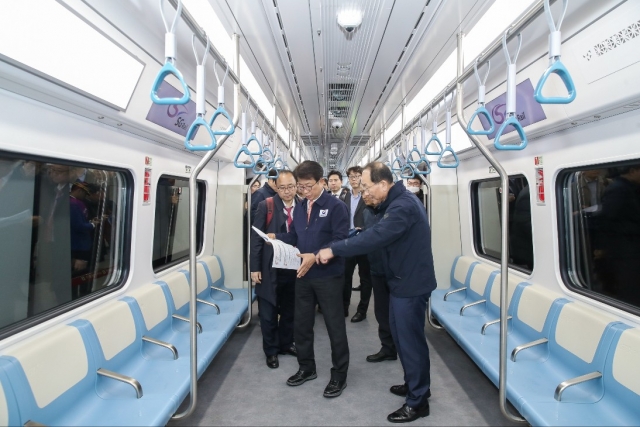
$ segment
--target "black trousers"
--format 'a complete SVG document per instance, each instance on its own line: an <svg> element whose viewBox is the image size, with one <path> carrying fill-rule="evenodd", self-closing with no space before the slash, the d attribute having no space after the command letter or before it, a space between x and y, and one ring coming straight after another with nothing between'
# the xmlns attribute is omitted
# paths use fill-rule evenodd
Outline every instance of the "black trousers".
<svg viewBox="0 0 640 427"><path fill-rule="evenodd" d="M316 371L314 348L314 326L316 313L315 308L317 302L321 307L330 341L332 357L331 379L342 381L346 379L349 362L349 352L342 301L342 293L344 282L344 276L336 276L310 279L298 278L295 284L295 303L294 334L298 355L299 369L303 371Z"/></svg>
<svg viewBox="0 0 640 427"><path fill-rule="evenodd" d="M367 312L372 292L372 286L369 261L366 254L358 256L345 258L345 280L343 294L344 300L343 300L345 309L349 307L352 293L353 276L356 265L359 267L360 287L360 301L356 311L366 315Z"/></svg>
<svg viewBox="0 0 640 427"><path fill-rule="evenodd" d="M295 279L295 271L291 270L292 274L278 274L276 293L277 293L277 305L274 305L269 301L258 296L259 316L263 339L263 348L266 356L270 356L277 355L281 350L285 350L293 345L294 331Z"/></svg>
<svg viewBox="0 0 640 427"><path fill-rule="evenodd" d="M381 276L371 275L371 280L374 297L374 311L376 319L378 323L378 333L382 346L381 351L388 355L396 355L397 353L395 344L391 332L389 321L389 302L390 296L387 282L385 278Z"/></svg>
<svg viewBox="0 0 640 427"><path fill-rule="evenodd" d="M430 388L430 365L429 350L424 330L425 326L427 303L431 292L419 296L404 298L390 296L390 308L389 319L392 333L404 372L404 380L407 385L408 392L406 398L406 404L411 407L418 407L424 404L426 400L426 395Z"/></svg>

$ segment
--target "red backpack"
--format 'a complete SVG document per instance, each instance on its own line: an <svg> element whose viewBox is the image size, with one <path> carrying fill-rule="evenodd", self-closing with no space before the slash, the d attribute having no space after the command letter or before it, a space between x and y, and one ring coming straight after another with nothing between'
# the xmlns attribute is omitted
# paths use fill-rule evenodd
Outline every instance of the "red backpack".
<svg viewBox="0 0 640 427"><path fill-rule="evenodd" d="M273 197L265 198L267 209L266 224L265 228L265 232L266 232L272 220L274 211L274 202Z"/></svg>

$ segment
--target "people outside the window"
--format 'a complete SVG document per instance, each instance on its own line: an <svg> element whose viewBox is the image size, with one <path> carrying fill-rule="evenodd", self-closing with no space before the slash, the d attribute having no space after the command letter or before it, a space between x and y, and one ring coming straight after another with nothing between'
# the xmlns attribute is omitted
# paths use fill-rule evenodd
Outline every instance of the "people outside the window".
<svg viewBox="0 0 640 427"><path fill-rule="evenodd" d="M332 170L327 174L327 179L329 191L333 197L341 197L348 192L348 189L342 187L343 180L342 173L336 170Z"/></svg>
<svg viewBox="0 0 640 427"><path fill-rule="evenodd" d="M372 290L369 261L365 253L354 257L349 257L345 258L345 275L344 298L344 305L345 317L348 313L352 292L353 275L357 265L360 281L360 286L353 289L361 291L360 296L360 301L357 307L356 312L351 319L352 323L360 322L365 319L368 308ZM347 175L351 187L351 191L347 191L339 198L346 204L349 215L349 236L354 235L364 227L364 223L363 212L366 206L363 200L360 189L362 170L361 166L355 166L347 169Z"/></svg>
<svg viewBox="0 0 640 427"><path fill-rule="evenodd" d="M510 217L509 223L510 227L510 256L514 264L521 266L528 270L533 270L534 257L531 217L530 187L526 184L518 193L514 202L513 212Z"/></svg>
<svg viewBox="0 0 640 427"><path fill-rule="evenodd" d="M89 220L88 210L84 201L90 195L90 190L88 184L77 180L71 187L70 198L70 208L69 213L71 237L71 249L72 277L80 276L89 272L89 266L91 259L93 243L93 234L95 230L100 223L100 220L96 218ZM72 286L72 295L73 299L86 295L90 292L90 281L85 281L81 284L76 286Z"/></svg>
<svg viewBox="0 0 640 427"><path fill-rule="evenodd" d="M370 273L374 299L374 313L378 326L378 333L381 344L381 349L376 353L366 357L367 362L375 363L384 361L397 360L397 353L389 323L389 288L383 268L382 253L385 249L379 249L367 254L370 267ZM368 192L361 194L366 207L363 211L364 230L370 228L382 218L384 211L377 208ZM404 397L406 395L406 391L399 394ZM392 387L391 391L396 394L396 389Z"/></svg>
<svg viewBox="0 0 640 427"><path fill-rule="evenodd" d="M600 275L604 283L604 289L605 293L625 303L635 306L640 307L640 208L640 164L618 168L618 174L613 179L604 192L602 199L602 208L600 216L600 227L595 248L601 252L603 274Z"/></svg>
<svg viewBox="0 0 640 427"><path fill-rule="evenodd" d="M373 203L385 212L377 223L352 238L332 243L317 253L317 264L329 264L336 255L345 257L368 253L382 249L382 264L390 291L389 320L394 342L404 370L404 384L392 387L391 391L396 394L406 393L406 403L399 409L388 415L387 420L391 422L408 422L429 415L430 379L429 351L424 332L427 303L432 291L436 288L436 283L431 246L431 234L424 206L405 187L401 180L394 184L391 170L379 161L366 165L362 175L362 191L370 195Z"/></svg>
<svg viewBox="0 0 640 427"><path fill-rule="evenodd" d="M251 234L251 258L250 263L251 279L256 285L255 289L258 300L260 324L263 338L263 349L266 356L266 363L268 367L274 369L279 367L278 354L287 354L298 356L294 342L294 302L296 274L295 270L273 268L273 249L252 229ZM277 195L259 202L253 222L253 226L266 233L287 233L293 220L293 213L299 204L296 198L296 181L292 171L282 170L276 180Z"/></svg>
<svg viewBox="0 0 640 427"><path fill-rule="evenodd" d="M332 361L331 378L323 393L326 398L338 397L345 390L349 360L349 350L343 311L344 259L339 257L323 265L316 265L316 255L320 249L348 237L349 216L345 204L325 191L321 184L323 170L321 165L313 161L304 161L297 166L294 172L305 199L294 211L293 220L288 233L276 233L269 236L298 247L300 252L301 264L297 272L295 291L294 337L298 353L299 370L286 381L289 386L298 386L307 381L317 378L314 350L314 338L315 306L318 302L322 310L331 345L331 357Z"/></svg>
<svg viewBox="0 0 640 427"><path fill-rule="evenodd" d="M267 175L267 180L263 186L259 189L252 193L251 200L251 219L255 216L258 204L259 203L269 197L274 197L277 193L276 188L277 190L276 179L278 173L275 169L271 169Z"/></svg>

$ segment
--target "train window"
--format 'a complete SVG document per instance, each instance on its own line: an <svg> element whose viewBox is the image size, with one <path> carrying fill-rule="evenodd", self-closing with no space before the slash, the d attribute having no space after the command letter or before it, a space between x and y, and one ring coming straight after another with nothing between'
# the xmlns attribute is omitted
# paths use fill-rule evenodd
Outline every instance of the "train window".
<svg viewBox="0 0 640 427"><path fill-rule="evenodd" d="M558 211L562 213L560 224L560 242L563 278L565 283L574 290L623 309L640 308L640 161L636 161L565 170L558 176Z"/></svg>
<svg viewBox="0 0 640 427"><path fill-rule="evenodd" d="M501 255L501 207L500 178L472 182L471 190L473 211L474 243L478 255L500 263ZM509 176L509 266L524 272L530 273L533 269L534 264L531 219L530 191L526 178L522 175Z"/></svg>
<svg viewBox="0 0 640 427"><path fill-rule="evenodd" d="M56 163L5 154L0 155L0 337L8 336L118 288L125 280L129 246L126 228L130 222L131 175L125 171L87 165Z"/></svg>
<svg viewBox="0 0 640 427"><path fill-rule="evenodd" d="M187 178L183 178L164 175L158 180L156 195L154 237L152 265L155 272L162 270L188 259L189 253L189 182ZM201 252L202 244L203 224L205 201L205 183L200 181L197 184L197 252Z"/></svg>

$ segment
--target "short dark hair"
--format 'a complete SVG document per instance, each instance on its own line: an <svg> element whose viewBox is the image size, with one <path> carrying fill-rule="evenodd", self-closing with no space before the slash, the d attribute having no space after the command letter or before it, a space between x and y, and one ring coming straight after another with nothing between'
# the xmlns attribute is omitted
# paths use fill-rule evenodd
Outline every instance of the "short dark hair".
<svg viewBox="0 0 640 427"><path fill-rule="evenodd" d="M321 165L315 161L305 160L296 167L294 171L294 176L296 180L305 179L313 179L317 181L323 178L323 169Z"/></svg>
<svg viewBox="0 0 640 427"><path fill-rule="evenodd" d="M343 179L342 173L337 170L331 170L327 175L327 179L328 179L333 175L337 175L341 182Z"/></svg>
<svg viewBox="0 0 640 427"><path fill-rule="evenodd" d="M355 173L362 174L363 170L363 168L359 166L353 166L347 169L347 175L348 177L351 173Z"/></svg>
<svg viewBox="0 0 640 427"><path fill-rule="evenodd" d="M419 176L420 175L413 173L415 174L410 177L406 179L409 180L417 180L421 182L422 184L422 181Z"/></svg>
<svg viewBox="0 0 640 427"><path fill-rule="evenodd" d="M277 177L276 179L276 183L277 183L279 178L285 175L290 175L294 177L295 180L296 178L293 172L289 170L281 170L279 173L278 179Z"/></svg>
<svg viewBox="0 0 640 427"><path fill-rule="evenodd" d="M364 168L364 170L369 170L371 175L370 180L375 184L382 181L386 181L391 184L395 183L394 182L393 177L391 170L387 166L380 162L369 162Z"/></svg>
<svg viewBox="0 0 640 427"><path fill-rule="evenodd" d="M279 173L275 168L271 168L273 169L270 169L267 175L268 179L271 180L276 180L279 174Z"/></svg>

